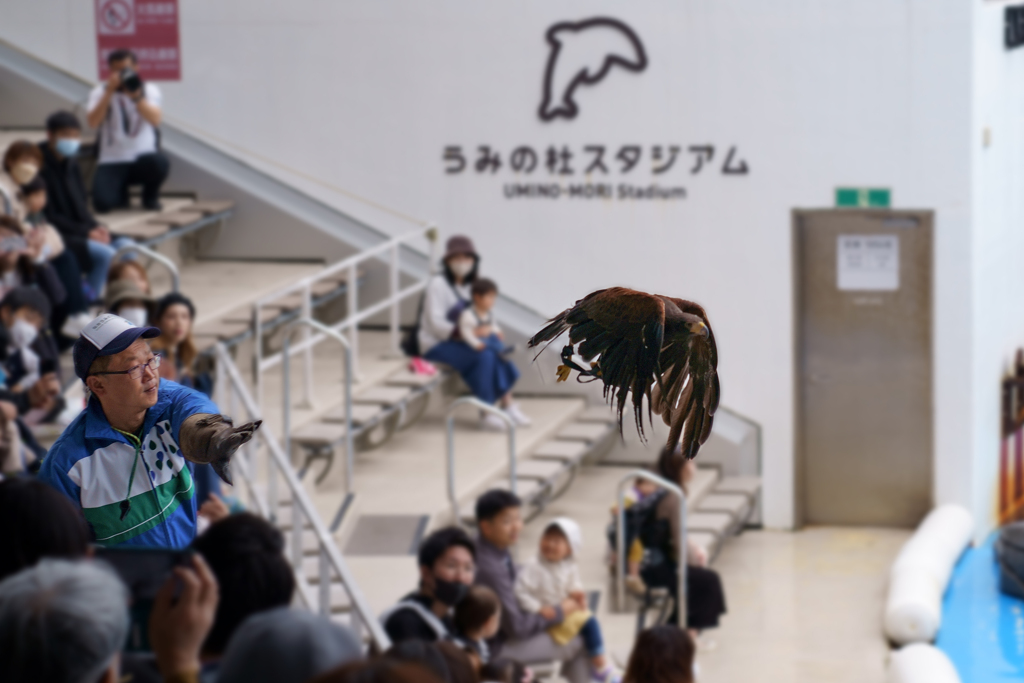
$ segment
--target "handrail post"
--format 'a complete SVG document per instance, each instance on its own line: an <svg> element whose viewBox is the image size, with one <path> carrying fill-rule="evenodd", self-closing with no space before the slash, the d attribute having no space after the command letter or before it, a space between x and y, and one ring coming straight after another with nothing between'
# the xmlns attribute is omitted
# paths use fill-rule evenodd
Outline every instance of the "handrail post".
<svg viewBox="0 0 1024 683"><path fill-rule="evenodd" d="M399 285L399 254L399 246L397 242L391 247L389 273L389 296L391 300L390 319L390 352L396 354L400 353L399 324L400 303L398 299Z"/></svg>
<svg viewBox="0 0 1024 683"><path fill-rule="evenodd" d="M349 266L348 273L347 302L348 309L346 318L354 316L358 313L358 297L357 274L356 264L354 262ZM354 322L350 331L350 345L357 360L358 357L358 322ZM353 381L357 381L357 378L353 377ZM359 372L354 367L354 372Z"/></svg>
<svg viewBox="0 0 1024 683"><path fill-rule="evenodd" d="M616 572L615 583L617 603L620 611L625 604L625 576L627 566L625 540L625 489L627 484L638 478L647 480L666 490L679 499L679 537L677 541L678 567L676 607L677 613L677 624L681 629L686 627L687 619L685 579L687 568L686 517L686 496L681 487L646 470L637 469L632 471L621 479L617 487Z"/></svg>
<svg viewBox="0 0 1024 683"><path fill-rule="evenodd" d="M455 485L454 430L454 412L460 406L466 404L472 405L483 411L498 416L507 425L509 455L508 460L509 488L514 495L517 491L517 482L516 475L517 469L516 444L515 435L516 427L515 423L507 413L472 396L464 396L453 401L446 412L447 454L447 489L455 524L460 523L459 509Z"/></svg>
<svg viewBox="0 0 1024 683"><path fill-rule="evenodd" d="M283 376L283 444L286 455L291 459L291 437L290 432L291 422L290 357L290 344L292 335L295 329L300 326L314 329L336 340L342 345L345 375L344 380L345 416L345 440L346 456L345 467L346 473L345 492L347 497L352 493L354 476L354 447L352 417L353 354L350 342L339 332L313 319L304 317L292 322L285 328L283 342L282 372Z"/></svg>
<svg viewBox="0 0 1024 683"><path fill-rule="evenodd" d="M161 264L170 272L172 280L172 291L177 293L180 289L180 274L177 265L167 257L140 244L132 243L119 248L115 252L110 262L115 262L123 255L130 252L137 252Z"/></svg>
<svg viewBox="0 0 1024 683"><path fill-rule="evenodd" d="M311 408L314 406L313 392L313 348L308 343L311 337L311 331L308 326L303 329L303 341L307 343L304 356L304 407ZM310 285L308 281L302 291L302 295L303 299L301 309L301 318L313 319L312 306L312 295Z"/></svg>

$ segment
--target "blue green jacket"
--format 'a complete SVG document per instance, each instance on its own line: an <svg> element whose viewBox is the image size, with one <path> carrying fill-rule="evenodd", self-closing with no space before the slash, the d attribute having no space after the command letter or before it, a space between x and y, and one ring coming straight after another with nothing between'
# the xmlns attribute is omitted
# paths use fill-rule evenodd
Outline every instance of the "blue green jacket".
<svg viewBox="0 0 1024 683"><path fill-rule="evenodd" d="M197 508L192 464L184 459L178 446L180 427L189 416L199 413L219 413L216 405L206 396L168 380L161 380L157 403L147 411L139 440L124 435L110 426L97 399L91 398L87 407L66 429L44 458L38 477L67 496L82 512L91 529L95 543L106 546L122 545L183 549L191 543L196 533Z"/></svg>

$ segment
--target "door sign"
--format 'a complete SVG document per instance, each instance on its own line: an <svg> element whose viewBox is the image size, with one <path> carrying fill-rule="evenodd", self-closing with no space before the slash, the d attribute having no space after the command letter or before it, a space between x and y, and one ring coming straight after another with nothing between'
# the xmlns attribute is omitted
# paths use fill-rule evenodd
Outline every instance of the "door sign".
<svg viewBox="0 0 1024 683"><path fill-rule="evenodd" d="M895 291L899 289L899 237L895 235L839 235L837 241L837 288L842 291Z"/></svg>

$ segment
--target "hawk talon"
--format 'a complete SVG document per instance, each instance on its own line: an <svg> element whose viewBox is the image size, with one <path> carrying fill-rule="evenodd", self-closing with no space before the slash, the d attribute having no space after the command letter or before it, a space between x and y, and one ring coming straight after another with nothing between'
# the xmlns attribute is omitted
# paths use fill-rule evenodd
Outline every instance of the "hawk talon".
<svg viewBox="0 0 1024 683"><path fill-rule="evenodd" d="M571 372L571 368L566 365L559 365L556 370L557 381L562 382L566 381L569 377Z"/></svg>

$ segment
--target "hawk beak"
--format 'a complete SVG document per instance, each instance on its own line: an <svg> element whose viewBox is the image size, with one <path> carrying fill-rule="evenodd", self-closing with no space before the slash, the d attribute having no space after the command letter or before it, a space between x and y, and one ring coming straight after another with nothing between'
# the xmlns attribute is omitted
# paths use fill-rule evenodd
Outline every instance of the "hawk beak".
<svg viewBox="0 0 1024 683"><path fill-rule="evenodd" d="M709 336L709 329L704 323L700 322L696 322L690 324L689 328L692 333L706 338Z"/></svg>

